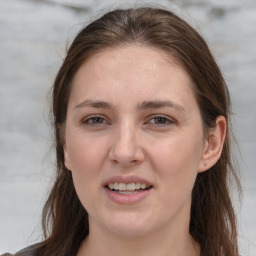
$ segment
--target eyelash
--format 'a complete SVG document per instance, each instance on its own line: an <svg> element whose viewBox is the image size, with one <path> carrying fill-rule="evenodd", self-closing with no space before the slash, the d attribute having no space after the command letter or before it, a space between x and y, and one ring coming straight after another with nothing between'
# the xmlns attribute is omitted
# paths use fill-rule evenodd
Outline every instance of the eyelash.
<svg viewBox="0 0 256 256"><path fill-rule="evenodd" d="M97 125L106 124L108 123L105 118L97 115L93 116L91 116L83 120L82 123L86 125L91 126ZM93 120L99 120L99 118L101 121L104 121L99 123L94 123Z"/></svg>
<svg viewBox="0 0 256 256"><path fill-rule="evenodd" d="M149 118L149 121L146 121L150 123L151 119L152 120L156 121L158 118L158 122L160 118L163 122L164 120L164 123L160 123L156 124L158 123L153 123L153 125L169 125L175 123L175 121L169 118L162 115L157 115L153 116L150 120Z"/></svg>
<svg viewBox="0 0 256 256"><path fill-rule="evenodd" d="M170 125L175 123L175 121L173 119L166 117L162 115L154 115L156 116L151 116L149 120L144 123L156 126L165 126ZM94 115L96 116L92 116L88 117L82 121L82 123L88 126L96 126L101 125L110 124L105 118L98 115ZM161 122L162 119L163 123L156 123L159 121ZM152 123L151 121L153 120L154 122ZM102 122L99 122L100 121Z"/></svg>

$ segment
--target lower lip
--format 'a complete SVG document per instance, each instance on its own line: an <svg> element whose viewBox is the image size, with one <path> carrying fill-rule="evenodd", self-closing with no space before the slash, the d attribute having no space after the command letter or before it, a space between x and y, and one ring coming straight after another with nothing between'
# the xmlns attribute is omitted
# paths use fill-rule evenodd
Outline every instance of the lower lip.
<svg viewBox="0 0 256 256"><path fill-rule="evenodd" d="M122 204L133 204L137 203L147 197L150 193L152 189L153 188L151 188L147 190L138 191L132 194L120 194L111 190L107 188L104 188L106 192L106 193L111 200L117 203Z"/></svg>

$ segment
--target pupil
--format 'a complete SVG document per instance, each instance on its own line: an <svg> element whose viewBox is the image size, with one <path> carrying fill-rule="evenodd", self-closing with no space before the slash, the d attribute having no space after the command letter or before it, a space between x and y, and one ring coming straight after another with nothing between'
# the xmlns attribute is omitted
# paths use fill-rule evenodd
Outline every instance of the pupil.
<svg viewBox="0 0 256 256"><path fill-rule="evenodd" d="M92 123L96 123L101 122L101 118L99 117L94 117L92 121L94 122Z"/></svg>
<svg viewBox="0 0 256 256"><path fill-rule="evenodd" d="M158 123L164 123L165 122L164 118L160 117L156 117L158 118L155 118L155 122Z"/></svg>

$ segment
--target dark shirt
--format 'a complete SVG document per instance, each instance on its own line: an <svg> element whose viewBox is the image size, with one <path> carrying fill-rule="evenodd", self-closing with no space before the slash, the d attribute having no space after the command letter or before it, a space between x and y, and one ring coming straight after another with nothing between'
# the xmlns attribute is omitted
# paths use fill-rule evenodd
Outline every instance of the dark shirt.
<svg viewBox="0 0 256 256"><path fill-rule="evenodd" d="M36 245L32 245L32 246L27 247L14 254L7 253L0 255L1 256L34 256L35 254L35 249Z"/></svg>

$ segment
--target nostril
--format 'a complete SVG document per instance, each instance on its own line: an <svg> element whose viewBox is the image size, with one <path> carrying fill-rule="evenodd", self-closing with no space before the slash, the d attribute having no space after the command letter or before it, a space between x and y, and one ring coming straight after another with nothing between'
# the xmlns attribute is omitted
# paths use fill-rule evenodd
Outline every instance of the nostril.
<svg viewBox="0 0 256 256"><path fill-rule="evenodd" d="M111 162L115 164L118 164L118 161L114 159L111 159Z"/></svg>

